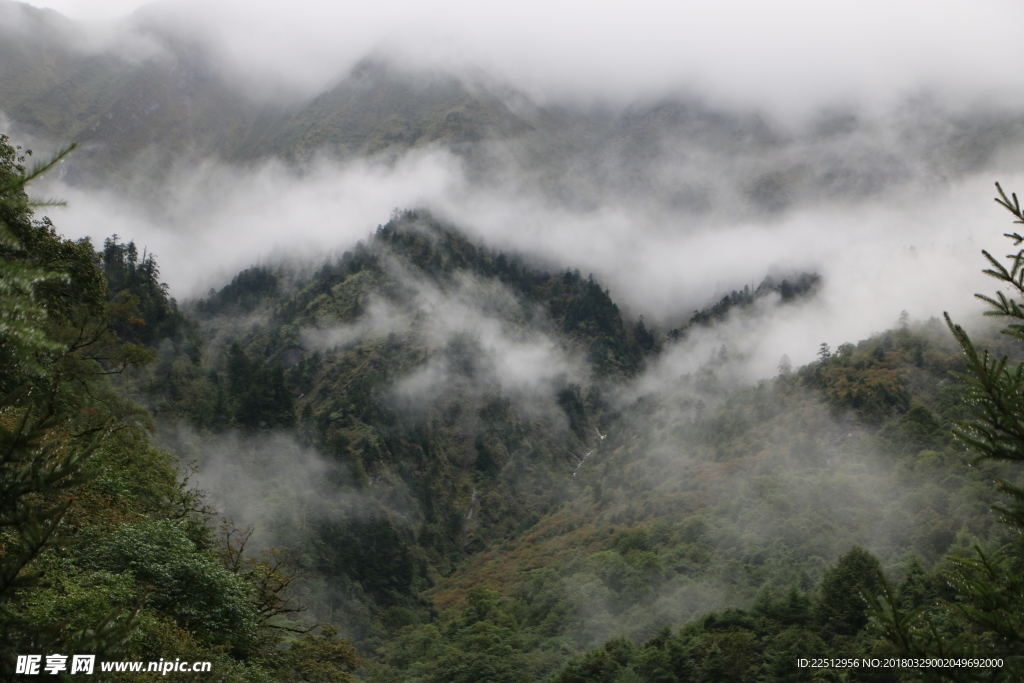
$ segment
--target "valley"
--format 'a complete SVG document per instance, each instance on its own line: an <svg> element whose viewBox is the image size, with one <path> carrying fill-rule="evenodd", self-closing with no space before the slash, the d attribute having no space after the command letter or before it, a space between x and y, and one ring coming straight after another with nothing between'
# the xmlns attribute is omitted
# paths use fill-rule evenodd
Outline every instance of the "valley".
<svg viewBox="0 0 1024 683"><path fill-rule="evenodd" d="M92 652L102 661L210 661L212 681L417 683L1020 680L1024 665L1021 527L1021 236L1005 232L1024 219L1011 188L1023 178L1024 110L1010 99L954 97L940 88L904 89L888 100L808 99L800 113L694 86L554 95L512 71L410 56L390 43L285 79L231 59L231 41L168 2L149 5L104 28L23 3L0 0L0 668L10 678L26 653ZM1001 664L943 669L800 665L800 661L997 657Z"/></svg>

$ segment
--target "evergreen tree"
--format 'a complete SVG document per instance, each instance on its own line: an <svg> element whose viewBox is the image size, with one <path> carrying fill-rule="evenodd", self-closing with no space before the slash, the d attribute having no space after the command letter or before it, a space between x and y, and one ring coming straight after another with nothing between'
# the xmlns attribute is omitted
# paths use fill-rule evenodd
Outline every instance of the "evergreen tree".
<svg viewBox="0 0 1024 683"><path fill-rule="evenodd" d="M33 588L40 586L44 576L35 563L46 550L68 544L56 533L73 501L67 494L95 477L86 465L103 433L83 448L60 439L63 418L56 402L57 380L48 377L47 361L66 351L66 346L50 332L51 313L39 291L42 283L71 283L68 274L49 271L33 263L22 243L32 227L32 207L43 203L30 201L24 190L27 183L58 163L72 148L67 148L27 173L21 164L26 158L8 144L6 136L0 136L0 386L8 395L0 403L0 548L0 672L10 679L17 653L38 652L56 645L73 652L111 653L124 641L134 625L134 617L118 619L116 611L94 626L68 636L53 623L40 624L25 618L19 608ZM18 382L25 382L20 388L10 391Z"/></svg>
<svg viewBox="0 0 1024 683"><path fill-rule="evenodd" d="M31 228L32 207L40 203L30 201L24 189L26 184L59 162L72 149L63 150L46 164L38 165L27 174L22 164L31 151L18 155L19 148L10 147L7 136L0 135L0 391L7 395L19 383L42 372L42 357L60 351L63 345L46 333L45 326L47 312L40 300L38 286L45 282L67 283L67 276L44 269L27 259L21 236Z"/></svg>
<svg viewBox="0 0 1024 683"><path fill-rule="evenodd" d="M900 594L885 584L882 598L873 602L872 625L899 653L915 657L1001 657L1004 667L959 669L920 669L912 672L925 680L953 680L1018 681L1024 679L1024 555L1019 541L989 553L976 545L974 557L954 558L952 569L945 572L946 581L957 591L956 601L942 602L939 612L922 605L908 611L900 610ZM987 351L978 352L966 331L946 315L947 323L967 359L967 372L958 375L966 384L964 399L973 408L970 419L955 423L954 434L979 454L977 460L1024 462L1024 363L1011 364L1006 356L995 358ZM1016 232L1007 234L1019 251L1007 257L1008 266L987 251L982 252L991 267L983 270L1016 296L1024 298L1024 236ZM1024 309L1020 300L998 291L995 296L975 295L990 306L985 314L1010 319L1002 333L1024 343ZM1003 522L1019 534L1024 531L1024 489L1002 480L996 480L998 489L1009 497L1008 505L994 507ZM1024 224L1024 216L1016 195L1007 196L997 182L999 196L995 200L1015 217L1015 224Z"/></svg>
<svg viewBox="0 0 1024 683"><path fill-rule="evenodd" d="M54 437L63 419L55 412L52 397L44 411L32 406L19 411L12 409L19 396L16 392L0 405L0 462L0 530L4 551L0 561L0 671L9 676L17 653L39 652L56 645L68 651L112 654L134 628L134 616L119 619L117 609L93 628L80 631L69 638L53 623L41 624L25 617L19 608L31 589L40 586L44 577L34 563L48 549L69 544L58 537L57 531L73 502L66 494L91 480L96 475L86 467L100 437L84 448L71 448Z"/></svg>
<svg viewBox="0 0 1024 683"><path fill-rule="evenodd" d="M175 300L168 296L168 285L159 282L159 270L153 254L144 251L140 259L135 242L119 243L117 234L105 239L103 250L100 254L103 272L107 282L107 297L125 309L125 314L112 322L113 330L121 340L154 345L161 339L177 337L184 322L184 318L177 308Z"/></svg>
<svg viewBox="0 0 1024 683"><path fill-rule="evenodd" d="M853 635L867 623L868 618L865 612L867 605L861 594L862 591L870 595L877 593L881 568L878 560L865 549L858 547L854 547L838 561L836 566L825 571L821 585L821 601L818 607L817 615L827 634Z"/></svg>

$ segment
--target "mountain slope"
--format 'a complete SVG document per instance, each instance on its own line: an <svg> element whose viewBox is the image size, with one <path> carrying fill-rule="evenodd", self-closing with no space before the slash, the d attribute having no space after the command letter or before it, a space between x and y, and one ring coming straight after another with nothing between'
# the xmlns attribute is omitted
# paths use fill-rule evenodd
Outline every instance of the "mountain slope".
<svg viewBox="0 0 1024 683"><path fill-rule="evenodd" d="M470 614L497 609L489 619L516 619L517 661L542 679L574 652L620 634L639 640L716 608L751 605L760 591L813 593L828 567L853 546L863 546L897 576L914 557L927 568L974 537L995 541L1000 533L984 502L993 498L983 483L997 468L963 469L963 450L949 438L948 424L965 410L947 372L963 367L959 354L934 323L893 331L857 345L845 345L820 363L750 388L735 388L727 354L717 354L695 375L662 379L636 400L631 381L648 368L657 377L659 350L688 343L686 334L665 335L626 321L601 285L569 270L555 275L475 244L423 212L408 212L381 227L370 240L315 271L254 267L194 307L206 340L205 362L168 357L148 381L153 408L179 452L198 463L200 480L228 516L258 524L266 543L287 545L308 572L302 590L318 616L339 623L366 649L381 648L381 672L406 666L405 636L417 638L443 625L455 629L445 642L458 651ZM692 316L693 326L747 314L754 294L737 293ZM813 297L814 276L794 279ZM428 656L409 672L442 665ZM779 297L778 306L796 305L794 297Z"/></svg>
<svg viewBox="0 0 1024 683"><path fill-rule="evenodd" d="M513 537L574 493L572 473L613 413L603 395L614 383L640 372L646 350L604 289L575 272L551 274L476 245L424 214L407 213L379 229L370 241L305 276L285 270L252 269L194 308L207 340L206 361L188 358L187 348L166 358L145 381L157 419L179 427L168 436L185 457L199 461L201 484L233 471L253 485L232 484L233 496L219 500L229 515L258 513L266 543L289 545L320 583L308 588L321 609L361 638L376 637L428 613L418 593L452 570L463 558L501 538ZM307 472L293 488L264 488L281 471L296 477Z"/></svg>
<svg viewBox="0 0 1024 683"><path fill-rule="evenodd" d="M206 47L168 31L143 15L136 18L131 28L136 41L148 41L142 56L87 45L83 28L55 13L4 0L0 9L8 19L0 47L0 102L5 113L30 134L50 140L79 140L85 151L73 160L70 177L81 182L115 182L122 187L141 172L152 187L175 162L192 163L207 156L241 163L277 156L303 160L322 150L339 157L372 154L391 148L405 149L434 142L456 144L521 133L529 129L499 99L479 88L471 89L454 77L404 74L368 59L333 87L307 102L289 98L266 105L248 97L221 73Z"/></svg>
<svg viewBox="0 0 1024 683"><path fill-rule="evenodd" d="M694 680L723 680L717 665L755 677L759 666L775 665L774 649L798 646L822 656L864 656L879 644L864 628L863 605L839 608L835 591L858 590L851 584L836 588L837 566L865 559L869 579L882 569L911 606L950 592L939 572L947 554L969 554L975 538L987 548L1014 541L988 508L997 498L990 479L1018 475L1010 468L990 464L968 468L969 455L950 436L949 419L962 419L968 410L947 373L963 367L962 357L936 326L890 331L843 351L842 356L748 388L713 393L715 366L642 399L622 413L576 473L578 494L520 535L482 551L427 593L445 616L436 647L427 652L415 649L434 625L421 626L390 641L379 666L400 680L465 680L458 667L483 666L488 657L512 663L533 680L548 680L575 648L601 646L562 671L563 681L612 681L627 666L650 672L670 660L677 673L695 666ZM796 680L808 674L783 657L776 664ZM852 626L832 622L832 609L847 609ZM723 651L735 654L713 664Z"/></svg>
<svg viewBox="0 0 1024 683"><path fill-rule="evenodd" d="M379 62L364 60L339 84L315 98L281 124L268 138L262 154L270 152L286 156L306 157L317 151L326 151L340 157L371 155L393 148L402 150L439 142L457 146L482 140L523 134L530 130L530 125L513 114L502 101L481 89L471 90L461 81L451 76L401 73Z"/></svg>
<svg viewBox="0 0 1024 683"><path fill-rule="evenodd" d="M134 18L123 36L131 35L135 52L87 45L86 29L55 14L4 0L0 10L9 17L0 46L0 106L18 128L53 143L79 139L85 151L69 162L67 176L81 183L116 184L151 202L165 187L169 168L193 172L198 162L209 160L245 165L282 157L300 166L320 152L337 161L368 157L392 161L406 151L435 145L459 155L467 163L472 183L503 191L518 188L575 209L589 210L609 203L652 206L696 220L707 217L769 218L800 206L853 202L896 195L912 186L940 184L994 165L1016 168L1013 151L1024 145L1024 117L1018 111L950 108L925 96L907 99L887 113L871 116L851 110L823 111L802 126L785 126L758 112L713 106L697 97L669 93L627 106L581 106L549 102L540 107L511 85L451 74L401 69L380 58L365 59L320 92L303 99L293 95L253 98L219 66L212 47L143 13Z"/></svg>

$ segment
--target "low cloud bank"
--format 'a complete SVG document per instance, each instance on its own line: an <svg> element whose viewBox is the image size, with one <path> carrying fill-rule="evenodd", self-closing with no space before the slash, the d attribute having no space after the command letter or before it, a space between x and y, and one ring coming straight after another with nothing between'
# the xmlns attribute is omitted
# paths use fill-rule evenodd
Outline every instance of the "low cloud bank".
<svg viewBox="0 0 1024 683"><path fill-rule="evenodd" d="M980 249L999 249L1008 218L991 200L994 190L990 173L978 173L947 184L908 187L906 195L832 206L795 207L778 216L711 223L664 211L664 206L639 207L612 203L587 212L566 208L539 196L476 186L464 174L461 160L443 150L412 152L393 164L359 161L344 165L321 160L299 178L276 162L249 171L209 165L174 190L174 209L161 213L144 210L116 196L56 186L51 193L68 199L69 209L48 210L61 232L70 237L92 236L96 245L113 232L155 253L172 294L180 298L203 295L209 287L224 285L236 272L256 262L289 257L316 261L364 239L398 207L426 207L492 246L595 274L628 312L669 328L684 323L694 309L704 307L729 291L760 282L768 272L820 272L824 282L814 302L781 308L761 318L753 332L724 325L711 345L746 346L756 375L770 374L783 353L799 364L813 359L819 342L855 341L892 326L903 309L920 320L948 311L961 320L978 312L972 293L987 290ZM1006 188L1024 187L1024 173L1005 172L1001 178ZM433 304L430 315L444 318L447 307ZM362 330L335 330L335 335L355 335ZM362 325L374 326L372 315Z"/></svg>
<svg viewBox="0 0 1024 683"><path fill-rule="evenodd" d="M325 458L314 449L300 444L294 435L282 433L251 435L229 432L217 435L199 435L185 425L177 425L162 432L159 439L178 453L183 462L193 462L196 469L190 476L189 485L205 493L206 501L218 515L242 526L252 526L255 531L252 540L257 549L290 544L295 531L322 522L361 518L379 509L352 485L347 468Z"/></svg>

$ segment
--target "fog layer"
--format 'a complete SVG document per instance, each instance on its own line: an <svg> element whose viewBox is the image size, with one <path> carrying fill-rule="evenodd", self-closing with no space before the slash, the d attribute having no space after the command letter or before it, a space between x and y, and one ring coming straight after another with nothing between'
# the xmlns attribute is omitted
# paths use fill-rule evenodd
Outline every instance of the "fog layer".
<svg viewBox="0 0 1024 683"><path fill-rule="evenodd" d="M1020 64L1021 46L1015 31L1024 18L1024 7L1008 0L939 4L911 0L862 2L848 5L792 0L767 4L740 0L720 3L643 1L630 3L540 2L473 3L462 0L445 0L422 3L394 0L355 7L316 0L289 3L167 0L142 6L130 19L135 26L168 29L211 46L226 74L254 89L285 85L311 94L373 51L410 65L485 72L545 100L570 98L630 100L684 88L695 89L720 101L798 115L823 104L889 104L909 91L933 89L958 100L1020 99L1016 76L1009 65ZM123 0L53 0L39 3L83 20L111 17L143 3Z"/></svg>
<svg viewBox="0 0 1024 683"><path fill-rule="evenodd" d="M387 3L357 12L310 1L289 5L182 2L146 5L117 30L175 45L198 43L205 64L228 84L264 98L281 96L283 83L301 98L324 92L368 56L389 67L354 80L343 97L418 96L419 90L396 90L388 70L406 71L429 94L429 73L451 73L485 105L462 104L425 123L392 112L346 109L347 115L380 120L370 142L398 141L377 153L332 151L283 162L255 154L248 165L226 163L192 148L141 197L129 198L121 183L104 192L54 184L50 193L67 198L70 208L54 214L62 232L98 241L115 232L155 253L175 297L196 297L256 261L291 256L315 260L364 238L396 209L425 207L494 247L526 254L554 267L593 272L630 314L670 329L719 296L775 272L818 271L825 280L818 299L762 321L746 355L766 374L784 352L797 364L811 359L819 342L842 343L890 326L904 308L917 318L972 310L971 294L983 288L976 254L1002 234L1002 217L990 201L994 179L1012 188L1021 177L1021 113L1014 74L991 65L1019 63L1020 46L1011 31L1023 9L1005 1L941 8L910 2L835 7L806 2L701 4L559 4ZM312 121L306 150L330 132L323 121ZM427 126L434 135L403 137L409 127ZM190 61L186 81L208 77ZM118 172L130 186L135 177L129 168ZM475 116L489 125L462 127Z"/></svg>
<svg viewBox="0 0 1024 683"><path fill-rule="evenodd" d="M223 285L235 272L260 260L273 260L288 255L317 261L323 253L347 248L366 237L398 207L426 207L493 246L595 274L629 312L670 327L685 321L693 310L707 305L723 293L757 283L771 272L816 271L823 275L823 287L814 302L784 309L762 322L756 337L721 331L731 345L747 338L763 372L769 372L784 352L798 364L810 360L822 340L837 345L892 326L903 309L916 318L936 316L949 309L958 319L975 310L972 294L984 289L979 250L998 244L1006 222L993 202L992 175L978 174L930 187L909 186L904 195L860 203L840 202L790 209L783 214L713 222L682 216L656 204L645 206L610 203L581 211L558 205L545 197L476 186L467 179L458 158L445 151L412 152L394 165L361 161L345 164L321 161L299 178L275 162L250 171L208 166L175 187L174 211L157 217L111 194L57 188L71 208L51 212L65 234L99 239L114 233L131 238L155 254L173 294L180 298L201 295L210 287ZM1007 188L1020 184L1022 174L1006 173L1000 176Z"/></svg>

